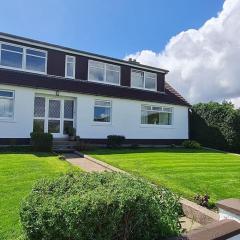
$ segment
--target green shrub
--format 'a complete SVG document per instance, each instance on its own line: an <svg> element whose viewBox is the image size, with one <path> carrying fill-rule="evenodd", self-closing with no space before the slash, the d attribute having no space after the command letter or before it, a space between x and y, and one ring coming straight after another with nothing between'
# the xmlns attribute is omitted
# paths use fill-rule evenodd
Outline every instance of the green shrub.
<svg viewBox="0 0 240 240"><path fill-rule="evenodd" d="M178 235L180 231L179 217L180 207L178 197L166 189L154 186L141 179L137 179L125 174L119 173L84 173L74 172L65 175L54 180L41 180L34 186L31 193L23 202L21 206L20 215L22 225L28 239L35 240L45 239L52 240L60 239L63 240L86 240L93 239L98 240L147 239L151 240L158 239L165 237Z"/></svg>
<svg viewBox="0 0 240 240"><path fill-rule="evenodd" d="M197 149L201 148L201 146L197 141L191 140L185 140L182 144L183 147L191 149Z"/></svg>
<svg viewBox="0 0 240 240"><path fill-rule="evenodd" d="M31 135L31 141L34 152L35 151L51 152L52 150L53 141L53 137L52 134L48 133L36 132L32 132Z"/></svg>
<svg viewBox="0 0 240 240"><path fill-rule="evenodd" d="M121 147L125 140L125 137L124 136L116 135L108 135L107 138L107 146L111 148L114 148Z"/></svg>
<svg viewBox="0 0 240 240"><path fill-rule="evenodd" d="M218 102L211 102L207 103L201 103L194 105L190 114L190 138L196 140L205 146L219 149L224 150L228 150L238 152L240 152L240 109L234 109L234 105L230 102L216 103Z"/></svg>

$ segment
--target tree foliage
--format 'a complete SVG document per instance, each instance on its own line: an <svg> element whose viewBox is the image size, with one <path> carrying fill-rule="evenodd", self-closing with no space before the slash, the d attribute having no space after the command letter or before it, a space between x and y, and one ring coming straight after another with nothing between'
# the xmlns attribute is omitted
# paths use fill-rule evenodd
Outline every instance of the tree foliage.
<svg viewBox="0 0 240 240"><path fill-rule="evenodd" d="M204 146L218 148L218 149L234 151L240 152L240 109L234 109L234 105L230 102L225 102L221 103L216 103L218 102L201 103L194 105L190 114L190 138L196 140Z"/></svg>

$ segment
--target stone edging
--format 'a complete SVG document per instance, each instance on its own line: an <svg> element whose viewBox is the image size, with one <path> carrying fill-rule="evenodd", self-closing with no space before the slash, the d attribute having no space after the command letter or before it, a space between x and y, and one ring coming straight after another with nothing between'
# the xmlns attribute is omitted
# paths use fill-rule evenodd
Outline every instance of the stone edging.
<svg viewBox="0 0 240 240"><path fill-rule="evenodd" d="M219 216L218 214L199 205L184 198L180 198L180 203L182 204L182 208L185 215L187 217L203 225L209 224L210 223L219 221ZM111 165L96 159L90 156L77 151L75 151L76 154L104 167L114 172L119 172L131 175L130 174L126 172Z"/></svg>

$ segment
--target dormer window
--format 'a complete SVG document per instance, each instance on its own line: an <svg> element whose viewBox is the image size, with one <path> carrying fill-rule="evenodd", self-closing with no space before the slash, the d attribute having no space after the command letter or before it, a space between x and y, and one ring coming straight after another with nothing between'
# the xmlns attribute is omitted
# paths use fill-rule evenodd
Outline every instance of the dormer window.
<svg viewBox="0 0 240 240"><path fill-rule="evenodd" d="M139 70L133 69L131 71L131 87L136 88L151 90L156 91L157 89L157 74L155 73L147 72Z"/></svg>
<svg viewBox="0 0 240 240"><path fill-rule="evenodd" d="M89 61L88 80L91 81L104 83L116 85L120 85L120 66L105 63L97 61L89 60Z"/></svg>
<svg viewBox="0 0 240 240"><path fill-rule="evenodd" d="M74 56L70 56L68 55L66 56L65 65L65 76L66 78L70 78L74 79L75 77L75 68L76 60Z"/></svg>
<svg viewBox="0 0 240 240"><path fill-rule="evenodd" d="M23 46L16 45L14 44L4 43L0 43L0 65L6 67L4 68L8 68L27 71L39 73L46 73L47 59L47 52L43 50L35 49Z"/></svg>

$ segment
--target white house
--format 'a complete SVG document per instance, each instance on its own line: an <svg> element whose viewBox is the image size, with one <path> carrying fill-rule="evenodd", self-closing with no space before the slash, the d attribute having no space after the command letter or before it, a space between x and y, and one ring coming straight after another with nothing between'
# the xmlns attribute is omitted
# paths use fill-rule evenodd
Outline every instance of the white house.
<svg viewBox="0 0 240 240"><path fill-rule="evenodd" d="M132 60L126 61L63 47L7 34L0 32L0 144L19 143L28 143L30 134L36 126L46 132L52 133L55 138L65 138L67 126L72 126L76 128L76 133L82 138L92 142L101 143L105 142L107 136L113 134L124 135L129 143L162 144L180 143L183 139L188 139L188 113L189 105L165 80L166 70L140 64Z"/></svg>

